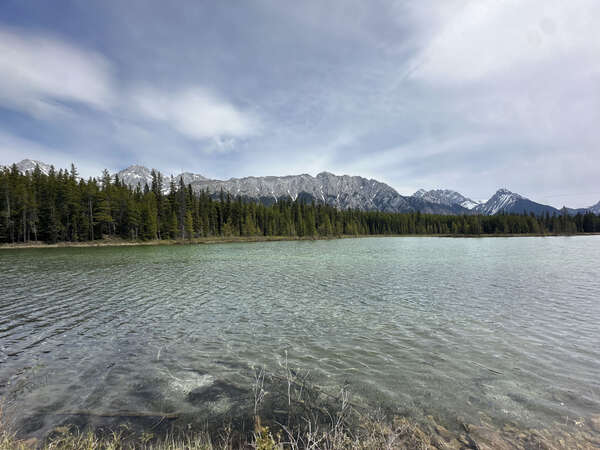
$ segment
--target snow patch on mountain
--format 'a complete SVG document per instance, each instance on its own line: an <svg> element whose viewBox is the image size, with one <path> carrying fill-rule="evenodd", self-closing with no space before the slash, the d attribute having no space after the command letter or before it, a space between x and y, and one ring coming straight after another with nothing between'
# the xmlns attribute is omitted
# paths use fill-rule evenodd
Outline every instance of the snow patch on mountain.
<svg viewBox="0 0 600 450"><path fill-rule="evenodd" d="M151 170L143 166L137 165L132 165L116 173L120 181L125 184L133 188L139 187L143 189L147 184L150 188L152 184L152 179Z"/></svg>
<svg viewBox="0 0 600 450"><path fill-rule="evenodd" d="M138 165L132 165L120 171L116 174L123 183L133 188L140 187L142 190L147 184L150 188L152 185L152 175L151 170L146 167ZM187 185L200 181L205 181L208 179L201 175L188 172L184 172L172 178L177 185L182 178L184 183L187 187ZM158 171L155 172L161 175L163 188L162 190L165 194L169 192L170 188L171 177L164 174Z"/></svg>
<svg viewBox="0 0 600 450"><path fill-rule="evenodd" d="M504 188L497 191L488 201L475 207L475 211L480 214L493 215L503 211L507 211L520 200L528 200L523 197Z"/></svg>
<svg viewBox="0 0 600 450"><path fill-rule="evenodd" d="M24 174L26 172L32 173L35 169L36 165L39 166L40 170L43 174L48 175L50 171L51 166L40 161L28 159L24 159L16 164L17 168L20 172Z"/></svg>
<svg viewBox="0 0 600 450"><path fill-rule="evenodd" d="M444 189L428 190L420 189L413 194L413 197L417 197L432 203L452 206L453 205L457 205L470 210L479 205L480 203L464 196L458 192L452 190Z"/></svg>

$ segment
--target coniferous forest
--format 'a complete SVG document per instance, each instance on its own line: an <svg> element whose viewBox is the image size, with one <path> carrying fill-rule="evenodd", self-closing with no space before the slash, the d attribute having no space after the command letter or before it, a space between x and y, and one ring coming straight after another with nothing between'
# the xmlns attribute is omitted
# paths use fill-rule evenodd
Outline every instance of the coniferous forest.
<svg viewBox="0 0 600 450"><path fill-rule="evenodd" d="M70 170L52 170L46 175L38 167L31 173L22 174L15 165L0 170L0 243L42 241L50 243L93 241L109 237L133 240L195 239L204 237L257 236L320 237L348 235L420 235L543 234L600 232L600 217L591 213L574 215L546 216L503 214L491 216L468 215L464 216L434 215L416 213L388 213L372 211L340 210L327 205L282 199L271 206L222 193L213 196L206 192L194 192L180 180L163 180L160 173L153 171L152 185L134 189L124 184L105 170L100 178L81 179L73 165Z"/></svg>

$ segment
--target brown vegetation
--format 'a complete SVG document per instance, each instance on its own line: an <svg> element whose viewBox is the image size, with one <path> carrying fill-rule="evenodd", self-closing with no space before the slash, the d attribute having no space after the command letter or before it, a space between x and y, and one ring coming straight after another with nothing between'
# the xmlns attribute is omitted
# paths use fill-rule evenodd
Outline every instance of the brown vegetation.
<svg viewBox="0 0 600 450"><path fill-rule="evenodd" d="M80 430L69 426L56 427L42 442L36 439L21 439L2 424L0 410L0 450L29 450L38 448L48 450L113 450L137 448L151 450L211 450L256 449L261 450L302 449L351 450L382 449L574 449L600 449L600 416L585 419L571 420L548 429L524 429L510 423L499 428L483 418L479 424L462 424L460 430L450 431L430 416L419 422L406 417L389 417L381 411L368 411L352 402L348 391L343 387L335 395L311 384L309 373L302 373L286 368L284 375L266 374L262 370L257 372L252 392L254 398L248 414L255 428L247 432L230 423L211 431L171 431L165 435L156 436L148 432L136 432L127 424L115 429Z"/></svg>

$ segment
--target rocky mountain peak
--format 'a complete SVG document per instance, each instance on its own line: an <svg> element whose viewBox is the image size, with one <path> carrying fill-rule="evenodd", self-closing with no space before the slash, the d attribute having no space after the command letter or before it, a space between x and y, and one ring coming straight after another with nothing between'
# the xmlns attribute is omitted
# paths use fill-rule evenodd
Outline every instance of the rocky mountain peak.
<svg viewBox="0 0 600 450"><path fill-rule="evenodd" d="M47 175L50 171L51 166L40 161L28 159L24 159L16 164L18 170L23 173L28 172L32 173L35 169L36 165L40 167L41 172Z"/></svg>
<svg viewBox="0 0 600 450"><path fill-rule="evenodd" d="M427 191L423 189L420 189L413 194L413 197L419 198L427 201L433 203L450 206L457 205L467 209L472 209L480 203L466 197L459 193L459 192L447 189L439 189Z"/></svg>
<svg viewBox="0 0 600 450"><path fill-rule="evenodd" d="M514 196L520 198L524 198L518 194L514 193L509 190L505 188L499 188L494 195L495 196Z"/></svg>

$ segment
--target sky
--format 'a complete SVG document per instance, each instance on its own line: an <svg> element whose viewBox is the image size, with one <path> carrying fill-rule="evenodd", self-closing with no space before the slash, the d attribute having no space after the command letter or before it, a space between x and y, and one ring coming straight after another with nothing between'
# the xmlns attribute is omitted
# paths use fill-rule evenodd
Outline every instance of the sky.
<svg viewBox="0 0 600 450"><path fill-rule="evenodd" d="M376 178L408 196L418 189L452 188L475 200L486 200L501 186L539 202L556 206L586 207L600 201L600 1L592 0L311 1L253 0L244 1L80 0L66 1L0 0L0 164L11 164L27 157L66 168L74 162L83 176L97 176L104 167L114 172L135 163L175 174L183 170L214 178L329 172Z"/></svg>

